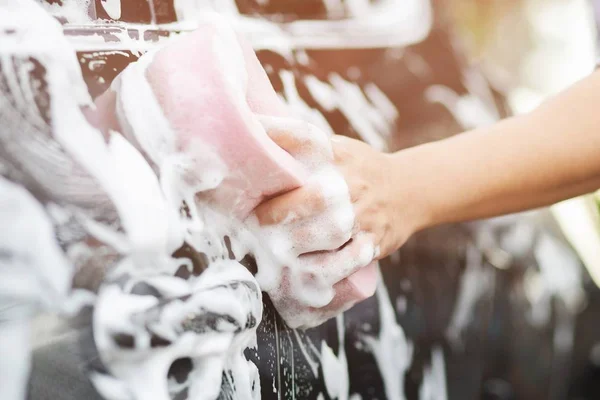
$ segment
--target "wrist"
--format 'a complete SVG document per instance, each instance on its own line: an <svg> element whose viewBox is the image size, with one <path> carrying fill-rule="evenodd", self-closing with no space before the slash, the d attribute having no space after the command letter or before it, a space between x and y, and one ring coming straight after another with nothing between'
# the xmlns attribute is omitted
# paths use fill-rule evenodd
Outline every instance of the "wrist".
<svg viewBox="0 0 600 400"><path fill-rule="evenodd" d="M390 218L394 231L398 248L413 234L436 224L434 204L430 195L436 193L436 188L429 188L429 182L427 178L426 165L428 154L431 150L428 144L385 155L389 180L387 194L390 207Z"/></svg>

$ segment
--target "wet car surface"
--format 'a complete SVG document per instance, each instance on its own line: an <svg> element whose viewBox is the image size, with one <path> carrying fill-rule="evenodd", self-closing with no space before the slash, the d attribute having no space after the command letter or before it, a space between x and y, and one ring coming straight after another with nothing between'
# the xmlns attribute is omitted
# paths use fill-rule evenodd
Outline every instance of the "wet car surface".
<svg viewBox="0 0 600 400"><path fill-rule="evenodd" d="M599 292L556 227L546 217L535 214L441 227L417 234L399 252L380 262L382 281L375 296L319 327L305 331L288 329L264 293L264 317L258 329L258 348L245 353L259 367L262 398L465 399L596 399L600 389L592 383L599 373L592 357L598 330ZM431 12L431 26L426 33L405 44L400 36L395 43L377 37L362 44L340 42L338 46L301 40L284 52L271 45L273 38L244 26L274 87L300 115L337 133L363 140L382 150L392 151L443 138L508 115L502 96L492 90L481 73L467 63L445 17L444 3L419 2ZM161 43L161 39L189 29L183 24L177 25L176 5L170 0L122 1L118 18L98 0L87 11L97 20L91 27L66 22L63 30L75 48L88 89L94 98L104 92L118 73L148 49ZM49 381L67 379L78 382L68 398L91 398L94 391L85 378L85 368L100 368L86 317L80 318L63 337L36 349L30 388L31 399L62 398L49 391ZM241 15L279 25L284 34L302 38L308 28L294 28L293 22L306 21L324 24L315 27L334 36L340 34L335 26L328 28L327 22L360 21L370 14L353 17L351 7L340 1L335 13L319 0L259 2L238 0L236 10ZM187 361L181 358L169 373L179 382L186 382ZM231 382L224 378L221 398L235 398ZM379 4L395 1L367 1L364 10L374 11ZM360 24L348 23L343 29L360 29ZM186 399L185 389L174 398Z"/></svg>

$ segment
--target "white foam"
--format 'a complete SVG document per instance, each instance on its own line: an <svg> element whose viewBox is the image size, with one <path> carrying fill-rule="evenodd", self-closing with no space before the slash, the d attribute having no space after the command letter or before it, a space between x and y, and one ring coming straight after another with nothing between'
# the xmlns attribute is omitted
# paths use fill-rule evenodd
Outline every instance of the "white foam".
<svg viewBox="0 0 600 400"><path fill-rule="evenodd" d="M339 315L336 319L339 346L337 357L324 340L321 344L321 366L323 373L323 379L330 398L341 400L348 400L349 392L349 385L348 364L345 351L345 332L344 319L343 315Z"/></svg>
<svg viewBox="0 0 600 400"><path fill-rule="evenodd" d="M336 48L395 47L406 46L422 41L429 33L433 24L433 12L430 0L383 0L367 5L364 0L354 0L349 6L352 11L359 13L352 18L344 19L338 21L299 20L285 24L285 30L290 33L298 46L313 48ZM334 13L339 13L339 8L332 5Z"/></svg>
<svg viewBox="0 0 600 400"><path fill-rule="evenodd" d="M198 367L192 372L201 375L200 364L205 363L214 374L191 386L190 392L212 388L212 393L219 393L223 368L227 368L235 382L235 389L239 398L254 398L260 391L257 369L243 358L243 349L255 345L254 329L247 329L239 334L215 334L211 340L201 340L208 359L197 344L195 334L184 334L176 344L155 354L144 347L149 343L149 335L128 317L158 304L153 296L127 296L110 280L126 273L134 279L153 277L150 281L171 296L182 292L181 286L161 274L171 275L179 264L170 259L170 254L181 245L184 236L193 230L179 221L179 203L170 203L162 190L172 193L176 185L160 184L153 169L136 149L121 136L110 132L107 142L100 132L90 127L80 111L80 107L91 104L74 53L63 36L60 25L31 2L20 0L1 2L0 24L3 28L16 30L17 34L0 37L0 55L33 56L46 68L54 136L72 157L76 159L96 180L116 205L125 233L119 233L84 215L80 216L83 226L95 237L123 253L123 258L107 275L107 280L99 293L94 324L101 358L119 379L94 375L93 379L108 398L124 398L140 395L144 398L170 398L167 391L166 370L175 357L193 354L190 347L196 352ZM2 277L0 296L5 301L22 303L25 311L21 313L23 331L27 329L27 312L33 312L38 304L57 309L63 306L74 312L78 307L67 299L74 267L64 256L55 239L53 227L43 209L26 190L2 180L0 212L4 223L16 218L14 227L0 235L0 243L17 258L0 270ZM201 300L205 309L233 315L239 320L248 316L240 314L245 306L259 324L262 311L260 292L252 276L236 262L226 270L215 265L197 281L197 291L210 290L200 284L208 282L217 286L232 279L244 280L255 286L254 297L228 306L235 298L231 291L211 291L212 297ZM3 353L14 368L11 378L11 383L0 387L0 398L19 398L24 389L28 370L27 335L20 335L21 340L9 336L7 324L3 332L12 345L12 353ZM114 351L111 340L106 334L111 331L133 332L140 356L155 360L145 364ZM188 308L177 309L177 303L170 305L164 315L169 318L153 328L171 338L176 334L170 327L182 319ZM199 166L188 161L199 155L194 153L185 160L170 158L158 161L174 166L171 178L183 181L182 174ZM189 185L181 190L193 208L195 191L217 186L221 179L214 179L214 170L200 167L211 176L200 185ZM145 149L158 160L169 143L163 137L146 138ZM134 128L140 129L142 118L136 118L138 109L130 110L125 108L120 111L129 117ZM75 246L68 250L73 258L85 256L86 248ZM52 213L59 221L69 217L56 208ZM152 97L146 103L135 97L134 102L152 107ZM212 253L224 253L222 246L212 248ZM169 130L164 129L158 133L168 138ZM214 157L205 163L218 165ZM24 362L21 368L16 368L18 359ZM159 113L154 116L154 122L161 119ZM10 81L15 90L19 82ZM75 299L79 301L82 296L77 291Z"/></svg>
<svg viewBox="0 0 600 400"><path fill-rule="evenodd" d="M462 349L463 342L461 337L468 325L473 320L475 308L478 302L484 295L492 290L494 282L494 271L483 266L483 256L479 250L473 245L468 245L466 252L466 266L459 284L459 291L449 324L446 330L446 336L451 344Z"/></svg>
<svg viewBox="0 0 600 400"><path fill-rule="evenodd" d="M378 300L380 324L378 337L365 336L364 341L373 353L384 383L386 397L391 400L405 400L404 387L404 376L412 361L413 351L413 345L406 337L402 328L398 323L396 319L396 315L381 274L379 271L379 283L376 295Z"/></svg>
<svg viewBox="0 0 600 400"><path fill-rule="evenodd" d="M0 253L4 253L0 260L0 354L0 398L9 400L25 398L25 394L30 366L30 318L38 311L42 309L58 311L68 296L74 268L65 258L55 240L53 227L42 206L23 188L0 177L0 220L8 229L0 229Z"/></svg>
<svg viewBox="0 0 600 400"><path fill-rule="evenodd" d="M3 229L0 233L0 248L10 256L0 260L0 299L16 300L28 303L33 303L32 306L57 309L68 293L73 272L73 268L63 254L55 239L53 226L41 204L28 192L21 187L0 177L0 220L12 229Z"/></svg>
<svg viewBox="0 0 600 400"><path fill-rule="evenodd" d="M8 40L0 35L1 54L33 55L46 67L52 104L53 135L69 154L94 178L116 207L124 232L118 232L85 215L80 217L83 227L92 235L120 253L121 259L108 272L97 296L94 328L99 355L114 378L95 373L93 380L101 392L110 398L169 398L170 387L165 377L172 362L179 357L192 357L194 365L189 393L200 398L219 393L223 370L230 374L238 398L258 398L260 390L257 368L243 356L243 349L256 345L255 328L228 332L231 322L220 321L217 332L199 333L180 330L184 320L199 309L230 317L242 327L250 314L259 324L262 310L259 286L270 294L276 306L290 326L315 326L354 305L350 301L334 310L319 311L310 308L327 306L334 297L333 285L356 270L369 264L377 252L368 236L360 235L336 257L319 255L300 257L296 249L308 238L294 233L293 219L273 227L260 227L254 217L243 222L217 212L196 194L219 187L230 173L215 152L201 142L194 142L183 152L178 150L174 134L145 77L145 69L152 60L152 53L129 66L112 87L117 93L116 113L126 137L110 131L107 138L88 124L80 109L91 104L74 54L59 25L27 0L1 1L0 26L17 29L21 34ZM347 186L341 174L332 167L332 153L329 147L317 159L307 158L306 163L314 173L310 183L317 186L331 210L308 221L307 235L330 249L338 247L348 239L355 221ZM52 267L43 272L51 272L58 294L34 290L34 279L19 294L29 293L32 300L67 306L73 311L78 307L69 305L63 293L70 289L72 266L56 246L53 229L41 207L37 211L17 214L36 220L37 234L51 237L36 247L35 267L45 266L51 259ZM172 274L180 264L169 256L185 241L212 261L210 267L199 276L180 283ZM148 282L173 301L160 307L161 313L157 320L141 323L159 303L156 297L128 294L134 282ZM229 236L235 259L240 260L249 252L256 257L259 270L255 280L238 262L222 260L229 255L224 236ZM231 66L229 86L244 98L247 76L238 73L242 65ZM116 347L112 337L114 333L128 334L135 339L134 349L125 350ZM256 289L250 296L241 289L228 290L217 288L228 283L245 282ZM159 349L149 347L152 332L172 341L171 345ZM236 47L230 34L231 45L216 54L226 63ZM311 128L307 130L316 142L328 144L320 130ZM85 257L86 248L74 246L69 250L72 257ZM191 217L178 213L183 201L187 204ZM112 281L126 276L130 280L123 286ZM28 236L12 247L31 242L33 233ZM190 300L178 301L172 297L191 295ZM11 232L7 240L20 238ZM11 387L23 388L23 380ZM2 294L8 296L9 290L3 287Z"/></svg>
<svg viewBox="0 0 600 400"><path fill-rule="evenodd" d="M423 377L422 383L419 389L419 400L448 400L446 378L446 372L443 349L439 346L434 346L431 351L431 364L425 367Z"/></svg>
<svg viewBox="0 0 600 400"><path fill-rule="evenodd" d="M0 398L12 400L24 398L30 364L30 318L41 309L57 312L61 310L69 296L74 267L66 258L56 240L53 225L43 206L29 193L18 185L0 177L0 219L6 228L0 231L0 250L4 255L0 264L0 309L2 313L0 325L0 354ZM60 24L48 15L38 4L23 0L1 0L0 5L0 31L15 31L11 34L0 34L0 62L5 66L13 66L13 58L25 61L30 56L36 58L48 72L46 78L51 95L70 86L73 80L77 80L77 62L73 53L65 52ZM9 73L4 75L10 91L20 92L21 85L19 79L26 77L33 65L24 61L15 72L18 76ZM68 94L78 106L90 102L84 90L68 90ZM5 108L0 116L4 118L20 118ZM30 104L18 104L23 109L36 106L32 100ZM13 126L12 121L2 120L0 126ZM33 126L39 126L40 121L32 120ZM4 102L8 93L0 93ZM32 93L24 91L22 95L27 96ZM54 71L60 67L62 72Z"/></svg>
<svg viewBox="0 0 600 400"><path fill-rule="evenodd" d="M336 74L332 74L329 78L331 84L319 80L313 76L304 77L305 84L313 97L325 110L330 111L337 109L344 115L363 140L378 150L383 150L387 148L386 141L391 135L397 114L395 108L386 95L373 84L369 85L364 93L356 83L350 82Z"/></svg>
<svg viewBox="0 0 600 400"><path fill-rule="evenodd" d="M368 4L363 0L357 0L345 5L337 0L325 0L325 5L332 20L299 20L283 23L277 23L241 15L234 0L176 0L174 3L178 21L186 23L193 22L206 11L217 11L232 18L242 27L251 25L253 32L261 42L266 40L272 44L276 38L270 37L274 26L278 26L287 37L287 41L295 47L320 48L341 48L394 47L405 46L416 43L424 39L430 31L434 19L430 0L381 0L375 3ZM351 18L336 20L336 18L343 16L348 9Z"/></svg>
<svg viewBox="0 0 600 400"><path fill-rule="evenodd" d="M229 371L234 379L237 398L252 399L260 389L256 367L244 357L243 350L254 345L256 328L260 322L262 307L259 289L250 273L236 262L223 260L212 264L200 277L186 282L173 277L155 277L145 282L156 283L160 279L163 284L169 279L178 282L176 292L183 300L173 300L163 306L159 311L147 312L158 305L158 299L152 296L139 296L126 293L116 285L108 284L101 289L94 316L94 328L96 343L100 356L111 372L135 398L170 399L166 375L174 360L189 357L193 360L194 368L191 373L189 392L194 398L209 399L216 398L220 391L223 371ZM226 321L203 332L182 328L189 318L204 313L212 313L229 317ZM128 334L134 339L134 347L130 350L116 347L111 337L115 334ZM153 332L173 343L166 347L150 348L150 337ZM256 318L254 327L237 334L230 321L234 320L238 327L245 327L249 316ZM123 393L105 380L99 382L104 392L111 390ZM239 283L236 289L225 286ZM167 288L166 294L173 289ZM251 285L247 290L245 284Z"/></svg>
<svg viewBox="0 0 600 400"><path fill-rule="evenodd" d="M157 50L145 54L136 62L129 64L113 82L110 88L117 93L116 113L121 125L122 133L141 148L154 164L161 166L164 156L176 152L176 142L175 135L161 109L150 86L145 77L145 72L148 66L152 61ZM140 102L133 99L146 99ZM135 125L135 131L131 127Z"/></svg>
<svg viewBox="0 0 600 400"><path fill-rule="evenodd" d="M107 12L108 16L114 20L119 20L121 17L121 0L101 0L101 3L105 11Z"/></svg>
<svg viewBox="0 0 600 400"><path fill-rule="evenodd" d="M63 18L67 23L84 25L92 22L89 11L92 5L93 0L62 0L61 4L55 3L51 4L47 2L42 1L41 4L52 16Z"/></svg>
<svg viewBox="0 0 600 400"><path fill-rule="evenodd" d="M0 353L3 355L0 358L0 395L3 399L12 400L26 399L26 391L30 367L30 360L31 332L29 316L26 314L22 316L14 316L14 318L0 322Z"/></svg>
<svg viewBox="0 0 600 400"><path fill-rule="evenodd" d="M432 85L425 90L425 98L431 102L443 105L461 125L465 129L472 129L483 126L491 125L499 119L496 108L491 107L480 98L470 93L460 95L450 88L443 85Z"/></svg>
<svg viewBox="0 0 600 400"><path fill-rule="evenodd" d="M239 260L249 253L256 257L259 270L256 279L262 289L268 292L282 315L291 326L314 326L352 305L347 305L328 314L312 312L310 306L326 306L333 297L333 285L352 271L370 262L375 250L357 248L358 260L343 259L336 273L325 274L316 270L325 266L299 260L293 250L294 240L290 226L260 227L254 216L243 222L215 211L210 204L195 196L200 191L216 188L223 183L229 173L215 154L201 142L192 145L183 153L176 148L174 135L145 77L145 70L154 55L149 54L127 68L113 88L117 93L118 117L128 137L137 144L160 173L160 186L169 205L175 209L184 199L190 210L191 218L180 217L178 221L169 223L182 226L184 240L197 251L205 253L211 261L226 257L228 252L223 237L229 236L234 257ZM220 390L220 372L227 368L237 372L235 378L237 396L258 394L256 366L239 357L241 350L257 341L252 330L231 352L220 351L216 341L235 340L218 335L207 341L207 348L216 353L197 354L194 371L199 382L189 388L190 392L207 396ZM157 380L178 354L191 351L189 345L199 346L193 339L184 339L184 335L168 351L147 353L148 361L139 369L139 359L134 364L131 359L116 360L110 357L110 339L99 337L98 343L103 359L113 373L126 383L127 388L138 395L151 392L164 394L169 390L165 382L141 388L141 382ZM351 231L354 218L347 188L342 176L330 167L330 162L313 162L311 166L315 169L314 184L326 190L327 201L334 206L331 215L319 216L314 226L331 226L342 231ZM99 311L95 329L118 329L135 335L139 343L149 343L148 334L123 321L131 321L126 316L108 312L127 300L119 300L118 289L112 288L117 293L102 292L98 307L102 304L105 312ZM154 331L171 340L177 339L177 332L172 329L189 312L179 310L178 305L166 306L163 314L167 321L153 325ZM212 292L209 305L215 312L241 318L240 309L229 306L231 293L218 300ZM131 307L149 307L156 301L149 298L130 303ZM242 93L245 89L245 81L233 80L229 83L232 89ZM197 282L206 282L217 267L213 264L201 275ZM126 259L115 271L122 273L136 267ZM308 272L315 274L316 282L308 282L302 277ZM124 306L120 312L130 314L134 310ZM284 274L288 274L288 285L283 285ZM331 159L331 150L322 153ZM309 129L312 135L323 133ZM190 174L196 174L196 180L188 178ZM220 57L228 57L223 50ZM338 247L348 238L343 237ZM256 300L247 303L256 306ZM370 247L366 240L362 246ZM337 265L330 265L334 272ZM364 258L370 253L371 259ZM137 269L133 273L140 275Z"/></svg>

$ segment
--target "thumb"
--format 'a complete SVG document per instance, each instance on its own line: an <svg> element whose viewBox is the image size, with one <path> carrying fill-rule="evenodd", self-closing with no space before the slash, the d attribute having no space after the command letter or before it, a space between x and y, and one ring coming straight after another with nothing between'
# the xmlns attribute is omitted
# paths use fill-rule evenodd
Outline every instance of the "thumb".
<svg viewBox="0 0 600 400"><path fill-rule="evenodd" d="M286 118L263 116L259 116L259 120L270 139L274 141L281 148L296 158L307 156L318 156L323 159L331 159L332 155L331 145L328 136L322 131L313 125L301 120Z"/></svg>

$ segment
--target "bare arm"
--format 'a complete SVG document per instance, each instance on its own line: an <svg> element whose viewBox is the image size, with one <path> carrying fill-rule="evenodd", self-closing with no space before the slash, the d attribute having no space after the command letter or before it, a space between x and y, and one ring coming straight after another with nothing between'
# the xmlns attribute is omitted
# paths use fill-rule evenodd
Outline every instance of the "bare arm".
<svg viewBox="0 0 600 400"><path fill-rule="evenodd" d="M550 100L531 113L506 120L490 127L477 130L446 140L425 145L391 155L397 181L404 181L398 187L397 198L407 191L413 192L421 210L415 230L448 222L455 222L488 217L545 206L600 188L600 72L597 72Z"/></svg>

